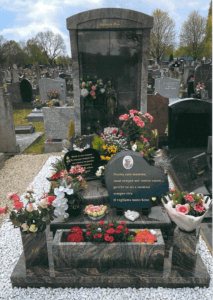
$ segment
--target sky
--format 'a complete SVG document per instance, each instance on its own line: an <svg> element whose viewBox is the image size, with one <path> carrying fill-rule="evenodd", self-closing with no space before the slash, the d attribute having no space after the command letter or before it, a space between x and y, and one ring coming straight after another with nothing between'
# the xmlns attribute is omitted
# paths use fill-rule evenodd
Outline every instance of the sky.
<svg viewBox="0 0 213 300"><path fill-rule="evenodd" d="M71 56L70 44L68 31L66 28L66 18L78 13L88 10L107 7L122 8L134 10L150 15L156 9L160 9L168 12L169 15L175 22L176 39L177 43L182 23L187 20L187 16L194 10L197 10L203 16L207 18L210 0L137 0L47 0L0 0L0 34L7 40L15 40L17 43L21 40L27 40L35 36L38 32L50 30L56 34L60 34L63 38L66 45L66 50L68 55Z"/></svg>

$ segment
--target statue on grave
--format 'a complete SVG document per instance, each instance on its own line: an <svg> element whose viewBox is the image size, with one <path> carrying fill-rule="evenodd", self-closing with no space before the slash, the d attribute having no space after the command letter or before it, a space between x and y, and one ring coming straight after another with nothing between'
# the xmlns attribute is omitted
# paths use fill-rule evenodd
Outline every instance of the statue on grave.
<svg viewBox="0 0 213 300"><path fill-rule="evenodd" d="M117 107L117 93L116 93L111 81L110 79L107 83L106 88L106 100L107 112L108 124L109 126L113 126L114 125L114 121Z"/></svg>

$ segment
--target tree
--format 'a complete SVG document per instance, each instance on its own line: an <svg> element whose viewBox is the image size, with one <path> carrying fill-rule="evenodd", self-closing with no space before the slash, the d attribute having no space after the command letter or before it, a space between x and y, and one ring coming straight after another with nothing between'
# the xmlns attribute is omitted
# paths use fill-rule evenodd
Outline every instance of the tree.
<svg viewBox="0 0 213 300"><path fill-rule="evenodd" d="M212 56L212 2L211 0L209 9L208 14L208 16L206 24L206 35L204 41L205 48L204 49L204 56L207 58L211 58Z"/></svg>
<svg viewBox="0 0 213 300"><path fill-rule="evenodd" d="M157 9L153 12L152 16L154 17L154 23L152 31L151 29L150 42L150 49L152 57L156 58L158 62L159 62L161 55L166 51L168 47L173 48L174 48L175 42L174 43L175 37L175 33L174 29L175 25L174 21L169 17L168 13L163 11L159 9Z"/></svg>
<svg viewBox="0 0 213 300"><path fill-rule="evenodd" d="M56 64L61 65L65 64L68 65L71 63L71 58L67 55L65 56L58 56L56 60Z"/></svg>
<svg viewBox="0 0 213 300"><path fill-rule="evenodd" d="M187 47L187 48L189 55L195 59L202 59L204 48L204 44L203 42L205 37L206 23L206 18L201 16L198 11L193 11L188 15L188 19L182 24L180 35L180 47Z"/></svg>
<svg viewBox="0 0 213 300"><path fill-rule="evenodd" d="M4 55L4 45L6 42L6 41L2 35L0 35L0 65L4 65L2 64L4 63L6 59Z"/></svg>
<svg viewBox="0 0 213 300"><path fill-rule="evenodd" d="M39 47L35 38L32 38L27 41L25 50L29 56L30 62L28 63L34 64L36 65L40 63L45 65L49 65L49 62L43 50Z"/></svg>
<svg viewBox="0 0 213 300"><path fill-rule="evenodd" d="M35 38L38 46L43 50L51 66L54 60L54 59L60 55L65 55L66 46L65 45L63 39L60 34L55 34L51 31L47 31L45 32L39 32L36 36Z"/></svg>
<svg viewBox="0 0 213 300"><path fill-rule="evenodd" d="M3 50L4 54L3 55L5 59L5 63L10 66L11 66L16 63L18 66L18 64L23 65L27 64L29 59L28 55L22 50L18 44L18 43L13 40L11 40L6 42L5 42L3 46Z"/></svg>

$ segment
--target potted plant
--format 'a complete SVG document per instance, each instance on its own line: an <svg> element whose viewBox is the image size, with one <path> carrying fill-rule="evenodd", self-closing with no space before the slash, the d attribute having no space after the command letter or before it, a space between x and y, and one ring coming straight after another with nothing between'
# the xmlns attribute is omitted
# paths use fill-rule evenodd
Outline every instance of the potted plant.
<svg viewBox="0 0 213 300"><path fill-rule="evenodd" d="M169 192L167 196L162 196L162 202L169 215L172 220L180 229L185 231L190 232L196 229L202 221L205 215L210 207L212 200L208 197L201 194L192 193L184 192L180 193L180 192L173 188Z"/></svg>
<svg viewBox="0 0 213 300"><path fill-rule="evenodd" d="M46 231L45 233L46 226L50 224L51 220L53 220L54 211L54 207L52 204L55 199L55 196L49 196L45 194L41 197L40 201L36 203L33 197L33 187L29 187L25 196L25 198L27 201L26 205L21 201L18 195L12 192L8 193L8 199L15 202L11 211L7 206L0 209L0 214L10 212L9 218L13 225L20 228L26 265L26 269L39 264L46 265L48 264L48 259L46 237Z"/></svg>

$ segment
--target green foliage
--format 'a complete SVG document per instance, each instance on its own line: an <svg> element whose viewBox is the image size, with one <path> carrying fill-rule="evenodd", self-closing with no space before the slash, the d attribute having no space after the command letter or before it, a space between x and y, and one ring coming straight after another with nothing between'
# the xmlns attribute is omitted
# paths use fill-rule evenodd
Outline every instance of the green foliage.
<svg viewBox="0 0 213 300"><path fill-rule="evenodd" d="M59 173L64 170L66 169L65 162L64 164L64 160L62 157L61 159L57 159L56 162L51 164L51 166L53 170L55 173Z"/></svg>
<svg viewBox="0 0 213 300"><path fill-rule="evenodd" d="M95 134L92 144L94 149L100 152L101 152L105 143L104 142L101 138L96 135Z"/></svg>

